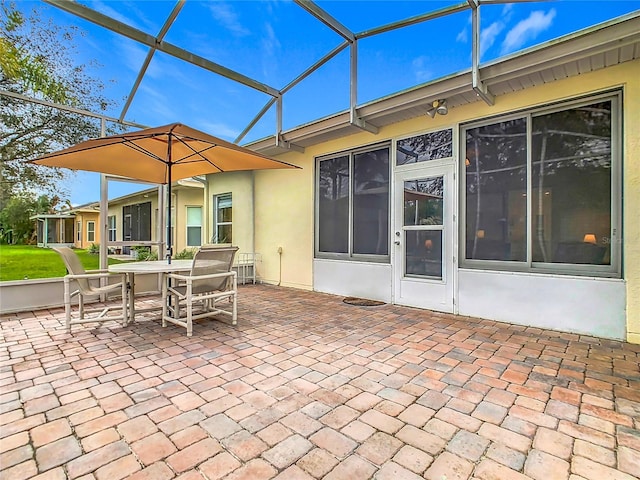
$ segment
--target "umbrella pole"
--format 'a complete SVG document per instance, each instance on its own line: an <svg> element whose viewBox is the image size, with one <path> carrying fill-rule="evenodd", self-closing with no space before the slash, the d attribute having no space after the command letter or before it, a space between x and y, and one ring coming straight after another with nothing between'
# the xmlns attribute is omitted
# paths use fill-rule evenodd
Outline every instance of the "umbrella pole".
<svg viewBox="0 0 640 480"><path fill-rule="evenodd" d="M168 186L167 190L168 198L168 207L167 236L167 260L168 264L171 264L172 256L172 244L171 231L172 225L171 216L172 199L171 195L172 185L172 167L171 163L172 135L170 134L168 138Z"/></svg>

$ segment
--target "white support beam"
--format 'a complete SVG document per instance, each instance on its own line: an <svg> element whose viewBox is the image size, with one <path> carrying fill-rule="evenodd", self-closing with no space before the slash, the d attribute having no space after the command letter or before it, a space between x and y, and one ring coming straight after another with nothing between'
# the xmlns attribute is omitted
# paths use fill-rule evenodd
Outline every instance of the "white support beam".
<svg viewBox="0 0 640 480"><path fill-rule="evenodd" d="M495 101L495 98L488 89L480 77L479 63L480 59L480 22L478 0L467 0L472 8L472 87L478 97L485 101L489 105L494 105Z"/></svg>
<svg viewBox="0 0 640 480"><path fill-rule="evenodd" d="M276 100L276 119L277 129L275 137L275 146L279 149L296 151L300 153L304 153L304 148L300 146L291 143L284 139L282 132L282 96L279 96Z"/></svg>
<svg viewBox="0 0 640 480"><path fill-rule="evenodd" d="M274 88L220 65L174 45L164 42L157 43L155 37L76 2L61 0L44 0L45 2L72 14L133 40L204 69L222 76L266 94L273 96L279 96L279 91Z"/></svg>
<svg viewBox="0 0 640 480"><path fill-rule="evenodd" d="M313 16L351 43L355 42L355 34L327 12L321 8L311 0L294 0L294 2Z"/></svg>
<svg viewBox="0 0 640 480"><path fill-rule="evenodd" d="M379 129L375 126L368 123L366 121L359 117L357 110L357 83L358 79L357 70L357 42L351 43L350 54L350 124L356 127L374 134L378 133Z"/></svg>
<svg viewBox="0 0 640 480"><path fill-rule="evenodd" d="M47 101L5 90L0 89L0 96L5 96L28 102L45 106L56 109L103 120L127 126L131 126L139 128L148 128L147 126L138 123L126 121L121 121L118 119L93 112Z"/></svg>
<svg viewBox="0 0 640 480"><path fill-rule="evenodd" d="M360 32L356 34L356 39L364 38L384 33L401 28L421 23L430 20L442 17L448 15L468 10L470 6L467 2L462 3L450 6L431 12L419 15L403 20L391 23L385 25Z"/></svg>
<svg viewBox="0 0 640 480"><path fill-rule="evenodd" d="M149 50L128 97L122 110L119 119L122 120L126 114L137 91L142 80L157 49L154 45ZM178 1L174 8L165 22L158 35L156 38L156 43L158 44L162 42L166 34L187 0L178 0Z"/></svg>
<svg viewBox="0 0 640 480"><path fill-rule="evenodd" d="M235 144L238 144L246 135L257 123L271 107L276 101L278 97L272 97L265 105L252 120L245 128L236 138L234 141Z"/></svg>

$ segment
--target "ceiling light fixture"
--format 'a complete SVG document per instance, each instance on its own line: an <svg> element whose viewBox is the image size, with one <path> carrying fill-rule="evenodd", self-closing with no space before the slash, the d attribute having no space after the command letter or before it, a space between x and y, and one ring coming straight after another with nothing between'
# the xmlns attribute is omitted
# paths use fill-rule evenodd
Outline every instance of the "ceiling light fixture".
<svg viewBox="0 0 640 480"><path fill-rule="evenodd" d="M448 109L446 99L436 100L432 102L432 106L427 110L427 115L434 119L436 114L445 115L448 113Z"/></svg>

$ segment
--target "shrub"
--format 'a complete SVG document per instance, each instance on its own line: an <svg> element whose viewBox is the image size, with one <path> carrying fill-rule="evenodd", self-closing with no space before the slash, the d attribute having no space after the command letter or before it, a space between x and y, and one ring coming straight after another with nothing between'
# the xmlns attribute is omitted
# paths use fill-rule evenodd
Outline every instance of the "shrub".
<svg viewBox="0 0 640 480"><path fill-rule="evenodd" d="M88 249L87 250L88 253L94 255L99 254L100 248L99 244L92 243Z"/></svg>
<svg viewBox="0 0 640 480"><path fill-rule="evenodd" d="M178 259L191 259L193 258L195 253L194 249L185 249L180 252L176 254L175 258Z"/></svg>
<svg viewBox="0 0 640 480"><path fill-rule="evenodd" d="M136 259L139 261L145 261L158 260L158 255L155 251L151 251L150 247L141 246L133 247L136 252Z"/></svg>

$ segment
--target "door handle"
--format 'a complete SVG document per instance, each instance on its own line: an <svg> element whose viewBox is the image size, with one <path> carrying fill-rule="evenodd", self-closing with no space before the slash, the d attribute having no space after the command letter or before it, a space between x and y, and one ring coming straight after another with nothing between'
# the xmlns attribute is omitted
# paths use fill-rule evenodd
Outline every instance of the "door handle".
<svg viewBox="0 0 640 480"><path fill-rule="evenodd" d="M400 241L398 240L397 239L394 243L399 246L400 245Z"/></svg>

